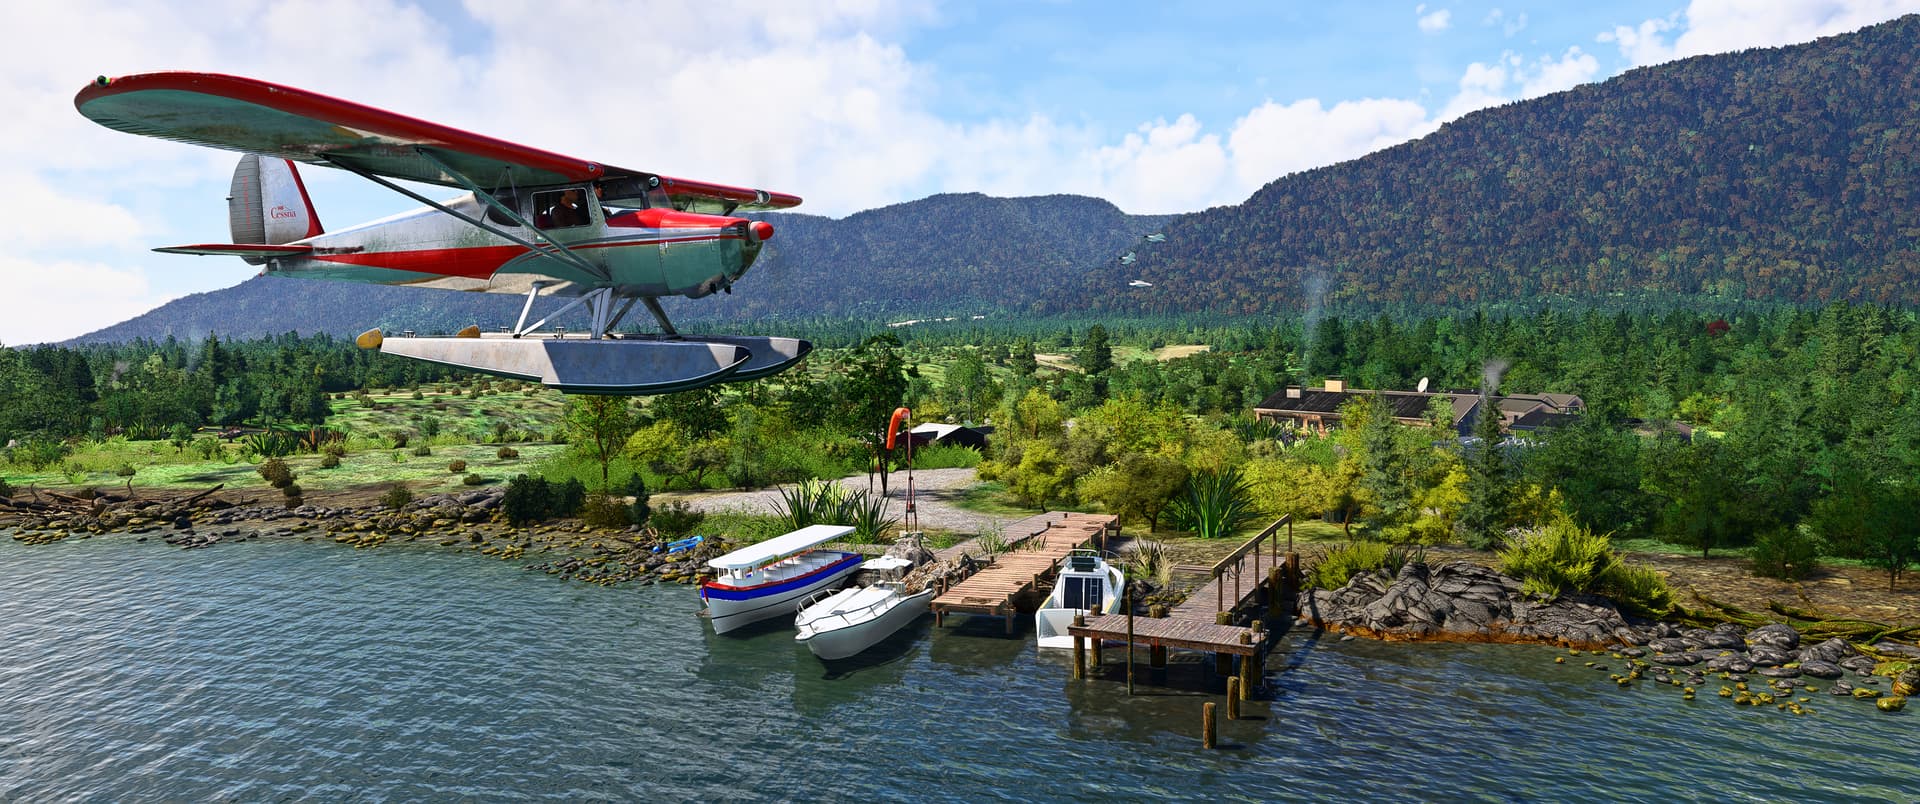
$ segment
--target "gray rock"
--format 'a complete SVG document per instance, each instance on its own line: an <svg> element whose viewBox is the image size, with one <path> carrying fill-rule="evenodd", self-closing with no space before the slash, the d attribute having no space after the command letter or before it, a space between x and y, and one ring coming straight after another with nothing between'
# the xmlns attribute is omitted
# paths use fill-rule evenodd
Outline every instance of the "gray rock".
<svg viewBox="0 0 1920 804"><path fill-rule="evenodd" d="M1657 653L1682 653L1691 649L1687 643L1677 638L1668 637L1653 640L1648 643L1648 647L1652 648Z"/></svg>
<svg viewBox="0 0 1920 804"><path fill-rule="evenodd" d="M1746 642L1740 635L1726 631L1716 631L1705 638L1704 642L1706 647L1720 649L1742 649L1746 648Z"/></svg>
<svg viewBox="0 0 1920 804"><path fill-rule="evenodd" d="M1801 671L1796 668L1775 666L1759 667L1755 672L1761 675L1774 678L1785 679L1796 678L1801 675Z"/></svg>
<svg viewBox="0 0 1920 804"><path fill-rule="evenodd" d="M1913 660L1920 660L1920 647L1882 640L1873 645L1874 650L1886 655Z"/></svg>
<svg viewBox="0 0 1920 804"><path fill-rule="evenodd" d="M1752 646L1764 646L1788 652L1798 650L1800 637L1797 631L1789 625L1775 623L1761 626L1747 633L1746 640Z"/></svg>
<svg viewBox="0 0 1920 804"><path fill-rule="evenodd" d="M1651 660L1664 665L1679 667L1692 666L1701 662L1701 657L1697 654L1690 652L1677 652L1657 655Z"/></svg>
<svg viewBox="0 0 1920 804"><path fill-rule="evenodd" d="M1829 662L1815 659L1816 660L1803 660L1799 667L1800 672L1807 676L1823 679L1838 679L1844 675L1844 671L1838 666Z"/></svg>
<svg viewBox="0 0 1920 804"><path fill-rule="evenodd" d="M1804 648L1800 651L1800 657L1803 662L1811 659L1835 664L1839 664L1843 660L1860 654L1845 640L1835 637L1810 647Z"/></svg>

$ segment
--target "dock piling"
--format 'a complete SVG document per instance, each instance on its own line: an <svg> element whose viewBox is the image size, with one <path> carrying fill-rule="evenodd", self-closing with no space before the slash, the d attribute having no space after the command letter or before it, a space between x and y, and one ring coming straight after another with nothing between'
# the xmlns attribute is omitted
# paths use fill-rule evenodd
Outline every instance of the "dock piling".
<svg viewBox="0 0 1920 804"><path fill-rule="evenodd" d="M1203 703L1203 716L1202 731L1203 749L1215 749L1217 742L1217 735L1215 711L1216 705L1213 701Z"/></svg>
<svg viewBox="0 0 1920 804"><path fill-rule="evenodd" d="M1227 720L1240 720L1240 683L1237 677L1228 678L1227 687Z"/></svg>

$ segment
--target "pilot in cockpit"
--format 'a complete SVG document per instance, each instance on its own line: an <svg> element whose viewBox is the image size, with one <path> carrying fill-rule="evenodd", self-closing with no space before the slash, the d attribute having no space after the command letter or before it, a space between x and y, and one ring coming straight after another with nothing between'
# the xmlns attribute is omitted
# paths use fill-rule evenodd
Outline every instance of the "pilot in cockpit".
<svg viewBox="0 0 1920 804"><path fill-rule="evenodd" d="M545 212L546 226L552 228L563 228L584 225L591 221L578 189L569 189L562 192L555 204Z"/></svg>

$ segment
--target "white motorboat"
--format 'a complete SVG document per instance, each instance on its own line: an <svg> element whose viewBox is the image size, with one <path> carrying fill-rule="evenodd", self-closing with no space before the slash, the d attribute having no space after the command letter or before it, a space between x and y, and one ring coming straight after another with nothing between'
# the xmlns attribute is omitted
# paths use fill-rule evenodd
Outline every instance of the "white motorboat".
<svg viewBox="0 0 1920 804"><path fill-rule="evenodd" d="M707 564L721 574L700 586L700 593L716 635L759 621L793 615L796 602L823 590L838 588L862 563L863 556L855 553L816 549L819 545L854 532L850 526L813 525L712 559Z"/></svg>
<svg viewBox="0 0 1920 804"><path fill-rule="evenodd" d="M871 586L819 592L800 605L796 621L798 631L795 640L804 644L818 657L824 660L844 659L864 651L928 612L935 590L929 589L909 595L900 581L882 581ZM902 559L881 558L867 562L870 566L878 562L906 562ZM890 565L871 568L888 570Z"/></svg>
<svg viewBox="0 0 1920 804"><path fill-rule="evenodd" d="M1036 636L1039 648L1071 649L1073 642L1068 630L1076 615L1090 615L1120 613L1124 604L1125 577L1121 570L1107 563L1096 551L1080 549L1063 558L1055 586L1046 601L1035 613Z"/></svg>

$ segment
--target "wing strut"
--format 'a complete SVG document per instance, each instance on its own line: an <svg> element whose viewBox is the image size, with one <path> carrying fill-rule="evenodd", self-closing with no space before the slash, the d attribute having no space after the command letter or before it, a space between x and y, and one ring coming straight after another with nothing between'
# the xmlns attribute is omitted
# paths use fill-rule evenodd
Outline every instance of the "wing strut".
<svg viewBox="0 0 1920 804"><path fill-rule="evenodd" d="M568 262L588 275L602 281L610 281L610 274L541 233L548 246L543 246L504 231L405 188L391 181L346 162L334 160L323 155L323 159L329 164L346 170L483 230L527 248L532 252ZM474 188L475 195L498 209L505 209L489 193ZM472 188L463 175L449 171L458 180ZM524 219L508 212L512 218L524 224ZM537 228L529 226L533 231L540 232Z"/></svg>

